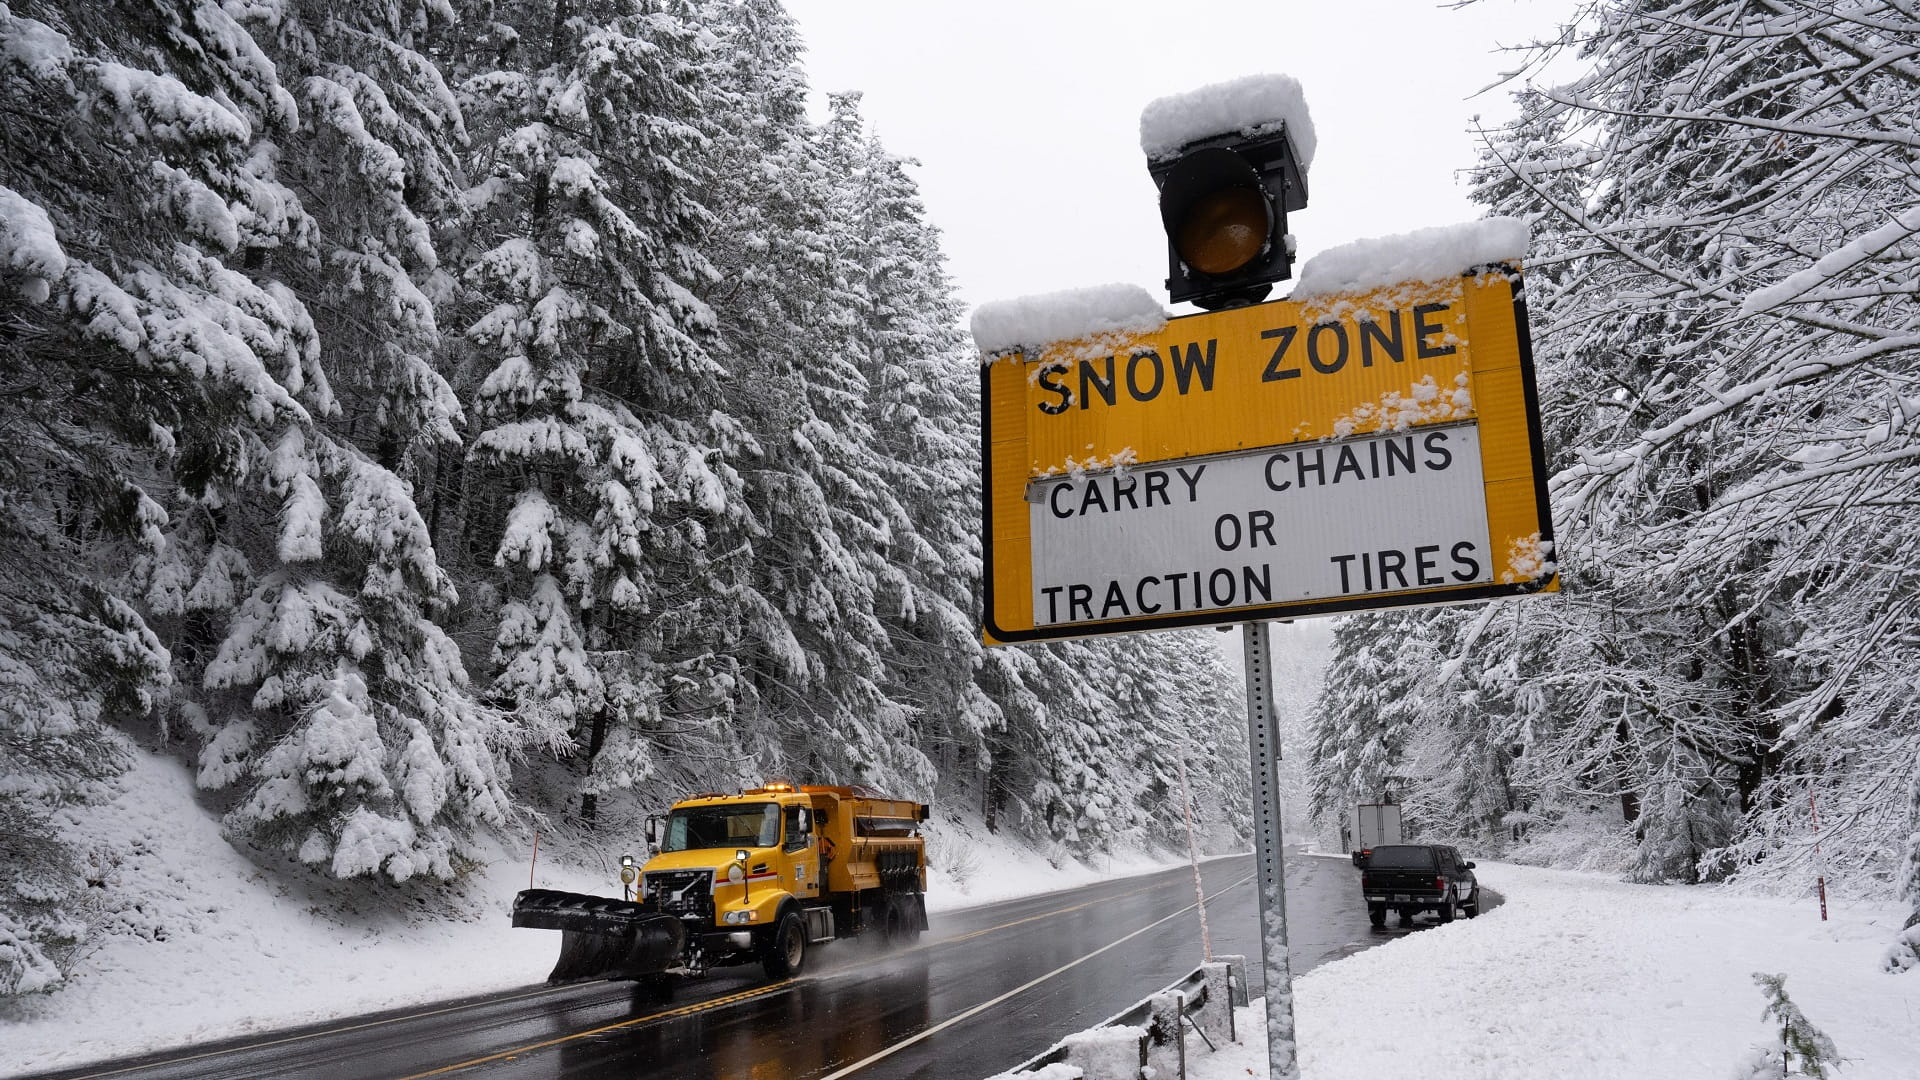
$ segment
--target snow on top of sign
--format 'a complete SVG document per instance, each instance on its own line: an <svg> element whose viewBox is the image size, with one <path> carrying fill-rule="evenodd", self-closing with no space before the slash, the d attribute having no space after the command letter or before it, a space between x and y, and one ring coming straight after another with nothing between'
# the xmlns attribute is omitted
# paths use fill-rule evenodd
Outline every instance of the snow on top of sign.
<svg viewBox="0 0 1920 1080"><path fill-rule="evenodd" d="M1460 224L1424 229L1400 235L1360 240L1324 251L1305 262L1290 299L1296 300L1341 293L1365 291L1409 281L1441 280L1458 276L1474 267L1521 260L1526 250L1529 229L1525 220L1509 217L1492 217Z"/></svg>
<svg viewBox="0 0 1920 1080"><path fill-rule="evenodd" d="M1148 291L1132 284L1109 284L986 303L976 308L971 317L971 331L976 347L984 356L1016 349L1036 349L1053 343L1120 334L1134 335L1156 332L1166 324L1168 315Z"/></svg>
<svg viewBox="0 0 1920 1080"><path fill-rule="evenodd" d="M1162 158L1197 140L1233 133L1256 134L1284 122L1302 171L1310 167L1317 139L1299 81L1282 73L1247 76L1156 99L1143 108L1140 120L1141 147L1151 161Z"/></svg>

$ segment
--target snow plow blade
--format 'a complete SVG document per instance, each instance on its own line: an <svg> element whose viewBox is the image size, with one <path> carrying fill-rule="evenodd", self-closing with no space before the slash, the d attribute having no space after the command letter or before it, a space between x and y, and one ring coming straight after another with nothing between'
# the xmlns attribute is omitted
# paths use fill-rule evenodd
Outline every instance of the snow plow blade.
<svg viewBox="0 0 1920 1080"><path fill-rule="evenodd" d="M679 960L686 937L677 917L648 911L637 902L553 890L531 889L520 892L513 903L512 926L560 930L563 934L560 958L546 981L552 984L598 979L639 978L665 971Z"/></svg>

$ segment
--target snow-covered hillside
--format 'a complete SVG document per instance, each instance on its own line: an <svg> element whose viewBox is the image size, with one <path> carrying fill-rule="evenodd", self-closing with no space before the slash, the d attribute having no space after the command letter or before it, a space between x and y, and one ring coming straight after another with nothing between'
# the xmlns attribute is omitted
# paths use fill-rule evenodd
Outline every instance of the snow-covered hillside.
<svg viewBox="0 0 1920 1080"><path fill-rule="evenodd" d="M1842 1053L1839 1080L1912 1080L1920 1075L1920 980L1881 973L1880 958L1906 912L1898 903L1837 904L1824 924L1814 902L1738 895L1719 888L1631 885L1599 875L1482 862L1475 873L1505 901L1479 918L1413 934L1316 969L1296 981L1296 1012L1302 1073L1309 1080L1623 1080L1728 1080L1754 1047L1771 1045L1775 1033L1761 1018L1766 1001L1752 974L1785 974L1787 995ZM1264 1011L1259 1002L1240 1013L1241 1044L1215 1056L1193 1043L1192 1080L1235 1080L1265 1075Z"/></svg>

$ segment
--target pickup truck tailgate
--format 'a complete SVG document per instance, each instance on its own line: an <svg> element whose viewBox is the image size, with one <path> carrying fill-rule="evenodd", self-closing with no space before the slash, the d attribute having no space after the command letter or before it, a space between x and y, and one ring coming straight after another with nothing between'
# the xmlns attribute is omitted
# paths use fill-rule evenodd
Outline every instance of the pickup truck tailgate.
<svg viewBox="0 0 1920 1080"><path fill-rule="evenodd" d="M1434 870L1400 869L1385 869L1373 867L1364 872L1363 890L1368 900L1394 900L1435 897L1444 892L1443 880Z"/></svg>

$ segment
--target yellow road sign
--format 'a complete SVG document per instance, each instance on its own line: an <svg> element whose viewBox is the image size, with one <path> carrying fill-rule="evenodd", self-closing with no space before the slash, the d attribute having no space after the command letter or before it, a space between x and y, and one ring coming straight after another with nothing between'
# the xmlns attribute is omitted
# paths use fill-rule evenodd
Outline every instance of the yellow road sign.
<svg viewBox="0 0 1920 1080"><path fill-rule="evenodd" d="M1145 336L1054 344L1035 355L992 356L982 367L986 542L986 641L1015 642L1513 595L1556 588L1533 376L1518 269L1498 268L1448 281L1408 283L1358 294L1280 301L1180 318Z"/></svg>

